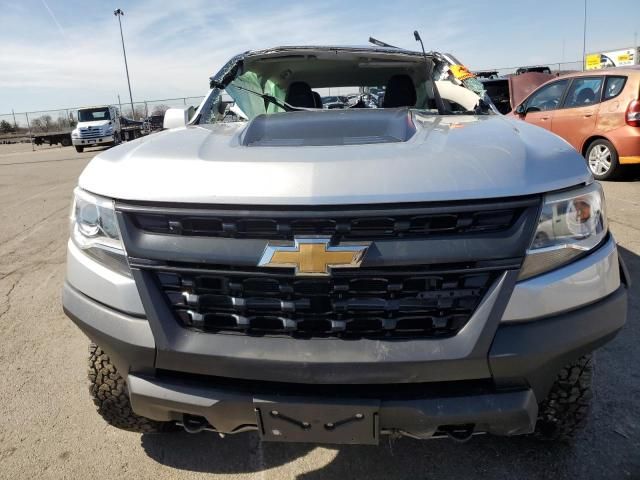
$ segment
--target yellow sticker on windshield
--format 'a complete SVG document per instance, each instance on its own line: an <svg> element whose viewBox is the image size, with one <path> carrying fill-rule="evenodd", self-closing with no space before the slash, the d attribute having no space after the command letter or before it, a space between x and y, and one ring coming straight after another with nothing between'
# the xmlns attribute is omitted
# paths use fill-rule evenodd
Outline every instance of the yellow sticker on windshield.
<svg viewBox="0 0 640 480"><path fill-rule="evenodd" d="M450 65L450 69L456 79L463 81L467 79L475 77L475 75L471 72L465 66L461 65Z"/></svg>

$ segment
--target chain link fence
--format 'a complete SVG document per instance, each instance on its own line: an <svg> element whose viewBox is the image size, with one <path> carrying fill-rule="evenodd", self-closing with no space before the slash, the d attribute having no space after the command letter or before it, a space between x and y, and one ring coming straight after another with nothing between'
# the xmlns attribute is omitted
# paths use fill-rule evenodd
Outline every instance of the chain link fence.
<svg viewBox="0 0 640 480"><path fill-rule="evenodd" d="M70 132L77 125L77 110L85 107L73 107L61 109L26 112L15 112L0 114L0 143L29 143L34 135ZM130 103L117 104L122 115L126 118L139 121L152 115L163 114L167 108L197 106L202 102L203 96L194 96L136 102L133 103L133 110Z"/></svg>

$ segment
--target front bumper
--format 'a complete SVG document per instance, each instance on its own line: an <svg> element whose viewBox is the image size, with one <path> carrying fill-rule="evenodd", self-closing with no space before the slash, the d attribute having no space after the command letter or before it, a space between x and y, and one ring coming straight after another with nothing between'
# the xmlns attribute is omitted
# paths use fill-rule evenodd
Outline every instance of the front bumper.
<svg viewBox="0 0 640 480"><path fill-rule="evenodd" d="M95 138L72 138L72 142L74 146L84 146L86 147L91 146L102 145L112 143L115 141L113 134L101 137Z"/></svg>
<svg viewBox="0 0 640 480"><path fill-rule="evenodd" d="M530 389L514 391L492 392L464 395L410 396L403 398L369 399L345 399L337 400L329 395L321 396L290 397L281 395L271 396L269 404L280 405L292 402L309 406L349 404L353 402L375 407L377 416L376 424L381 433L398 433L419 438L429 438L446 434L447 430L454 426L472 426L470 432L483 432L506 436L531 433L535 426L538 408L535 396ZM232 433L256 429L264 436L270 432L264 432L260 416L255 411L265 405L264 394L253 391L210 387L197 383L166 379L162 380L141 376L129 375L128 382L133 410L139 414L156 420L183 422L186 414L193 417L206 419L208 425L217 432ZM352 443L341 436L340 430L336 429L335 438L327 438L328 443ZM301 431L300 442L305 440ZM377 431L372 438L377 440Z"/></svg>
<svg viewBox="0 0 640 480"><path fill-rule="evenodd" d="M626 286L622 285L616 291L600 301L582 308L540 320L500 325L486 355L491 373L486 379L459 380L474 377L473 367L468 371L469 363L462 361L449 365L448 372L459 371L459 376L451 381L416 383L410 393L402 394L397 385L387 385L387 394L373 394L379 403L379 426L382 433L396 431L424 439L444 433L449 426L472 425L473 431L505 435L530 433L535 426L538 402L544 398L557 373L564 365L591 351L614 337L626 320L627 294ZM121 372L129 372L127 377L133 409L139 414L156 420L181 422L186 414L203 418L217 431L229 433L258 428L254 403L266 390L276 391L281 399L286 399L286 389L299 397L306 389L304 385L263 382L236 383L227 379L201 375L171 374L154 368L156 349L152 332L146 320L115 311L90 299L68 284L64 286L63 300L65 312L90 338L108 352ZM301 401L311 404L339 397L341 385L315 385L327 393L323 395L315 391L303 396ZM294 354L290 354L289 361L279 365L281 371L304 368L304 363ZM358 376L361 366L355 365L341 366L345 374ZM369 389L370 385L362 385L361 390L363 396ZM378 384L375 390L384 391L385 384ZM435 369L425 362L421 369ZM450 394L451 386L456 393Z"/></svg>

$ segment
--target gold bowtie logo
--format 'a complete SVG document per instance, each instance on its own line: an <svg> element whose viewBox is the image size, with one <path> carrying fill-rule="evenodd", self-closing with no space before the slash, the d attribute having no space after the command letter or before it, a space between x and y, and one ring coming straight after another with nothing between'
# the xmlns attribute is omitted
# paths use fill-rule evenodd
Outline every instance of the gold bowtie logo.
<svg viewBox="0 0 640 480"><path fill-rule="evenodd" d="M307 275L324 276L329 275L331 268L355 268L359 267L370 244L347 245L331 246L329 237L311 238L301 238L295 237L293 246L268 244L257 266L268 267L286 267L295 268L295 275Z"/></svg>

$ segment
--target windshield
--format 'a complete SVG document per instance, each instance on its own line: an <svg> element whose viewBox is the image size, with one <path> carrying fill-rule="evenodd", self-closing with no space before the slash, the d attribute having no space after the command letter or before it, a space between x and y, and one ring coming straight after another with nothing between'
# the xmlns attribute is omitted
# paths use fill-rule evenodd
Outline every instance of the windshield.
<svg viewBox="0 0 640 480"><path fill-rule="evenodd" d="M199 109L197 122L212 123L224 121L250 120L260 115L305 110L344 109L411 108L434 114L489 114L488 101L483 86L467 69L451 57L425 58L421 55L399 50L395 51L355 50L314 47L288 47L282 51L276 50L239 56L233 59L212 79L212 90ZM480 101L486 98L487 104Z"/></svg>
<svg viewBox="0 0 640 480"><path fill-rule="evenodd" d="M98 108L78 110L78 122L87 122L105 120L111 120L110 115L109 108L105 107Z"/></svg>

